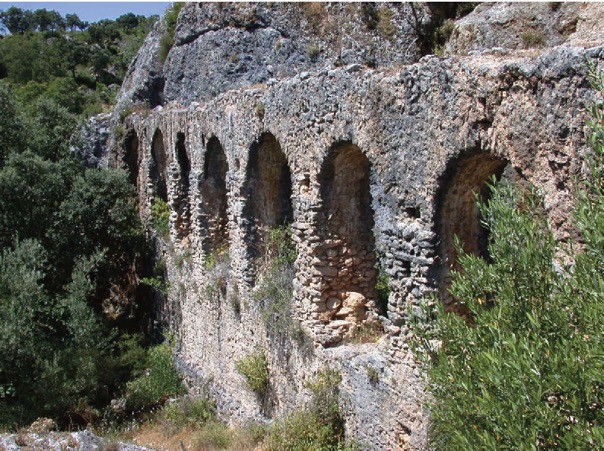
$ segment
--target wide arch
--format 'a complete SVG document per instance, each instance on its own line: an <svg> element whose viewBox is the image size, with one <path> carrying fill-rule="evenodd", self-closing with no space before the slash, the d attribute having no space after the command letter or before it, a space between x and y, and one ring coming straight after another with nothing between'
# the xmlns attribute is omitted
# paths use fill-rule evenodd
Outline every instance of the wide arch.
<svg viewBox="0 0 604 451"><path fill-rule="evenodd" d="M377 295L375 288L377 278L374 234L373 236L374 214L370 189L371 164L359 147L349 142L340 142L333 145L329 150L319 173L320 193L324 224L319 229L319 242L323 244L318 247L318 269L322 276L322 298L326 305L325 316L329 319L344 319L352 324L361 322L367 318L367 312L374 309Z"/></svg>
<svg viewBox="0 0 604 451"><path fill-rule="evenodd" d="M439 277L439 292L447 305L454 301L448 294L448 289L450 285L450 271L460 269L457 250L455 246L455 238L459 239L463 251L488 259L488 230L483 226L480 212L477 206L477 199L483 202L488 201L490 196L489 181L494 177L499 180L508 164L507 160L498 157L486 152L475 150L464 154L450 162L447 169L440 180L435 222L439 239L438 253L441 266L441 273Z"/></svg>
<svg viewBox="0 0 604 451"><path fill-rule="evenodd" d="M154 196L166 202L168 201L167 180L167 154L166 156L163 134L159 128L154 133L151 148L151 159L150 176L153 188L153 192Z"/></svg>
<svg viewBox="0 0 604 451"><path fill-rule="evenodd" d="M285 155L275 137L269 133L264 133L251 146L246 175L245 189L246 205L244 211L244 216L250 225L250 240L252 257L256 258L266 251L265 247L270 229L291 224L293 217L291 172Z"/></svg>
<svg viewBox="0 0 604 451"><path fill-rule="evenodd" d="M204 168L199 181L200 204L199 227L202 232L202 246L206 255L224 249L228 244L228 235L227 192L226 179L228 171L228 164L225 152L218 138L212 136L208 141L205 155Z"/></svg>
<svg viewBox="0 0 604 451"><path fill-rule="evenodd" d="M130 129L126 134L123 145L123 155L122 162L128 173L129 180L133 185L137 186L140 165L139 146L140 142L137 134L134 129Z"/></svg>

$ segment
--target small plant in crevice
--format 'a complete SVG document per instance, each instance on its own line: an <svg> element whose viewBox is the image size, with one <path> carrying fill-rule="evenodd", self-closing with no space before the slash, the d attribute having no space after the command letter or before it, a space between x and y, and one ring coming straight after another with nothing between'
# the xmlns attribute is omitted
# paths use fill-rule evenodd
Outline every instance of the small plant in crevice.
<svg viewBox="0 0 604 451"><path fill-rule="evenodd" d="M374 386L378 384L379 380L379 371L374 367L370 365L367 365L366 370L369 382Z"/></svg>
<svg viewBox="0 0 604 451"><path fill-rule="evenodd" d="M388 9L385 9L378 11L377 16L378 16L377 29L380 34L385 38L390 40L394 38L397 30L394 24L392 19L394 15L393 11Z"/></svg>
<svg viewBox="0 0 604 451"><path fill-rule="evenodd" d="M267 393L269 386L269 370L267 356L265 350L259 348L250 354L235 362L235 368L241 375L245 377L247 383L250 389L262 397Z"/></svg>
<svg viewBox="0 0 604 451"><path fill-rule="evenodd" d="M165 238L169 237L170 211L169 206L164 200L159 198L155 198L151 209L152 225L159 235Z"/></svg>
<svg viewBox="0 0 604 451"><path fill-rule="evenodd" d="M228 281L230 270L230 256L228 247L221 247L206 255L204 262L204 267L207 272L206 294L213 297L219 293L222 297L226 296Z"/></svg>
<svg viewBox="0 0 604 451"><path fill-rule="evenodd" d="M265 113L265 107L263 103L262 102L258 102L256 105L256 114L258 118L262 121L264 119Z"/></svg>
<svg viewBox="0 0 604 451"><path fill-rule="evenodd" d="M380 315L387 316L389 299L391 292L389 275L386 273L381 264L377 264L376 267L378 273L376 278L375 289L377 293L377 305Z"/></svg>
<svg viewBox="0 0 604 451"><path fill-rule="evenodd" d="M309 57L312 62L316 62L320 54L321 50L319 46L315 44L312 44L307 47L307 53Z"/></svg>
<svg viewBox="0 0 604 451"><path fill-rule="evenodd" d="M543 47L545 43L546 39L545 33L541 30L528 30L521 33L521 38L524 48L526 49Z"/></svg>

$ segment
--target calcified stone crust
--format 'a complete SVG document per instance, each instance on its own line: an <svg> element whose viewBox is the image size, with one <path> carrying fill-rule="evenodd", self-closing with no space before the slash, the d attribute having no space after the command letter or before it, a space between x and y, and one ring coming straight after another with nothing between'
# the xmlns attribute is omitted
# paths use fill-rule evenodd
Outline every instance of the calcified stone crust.
<svg viewBox="0 0 604 451"><path fill-rule="evenodd" d="M428 418L423 409L424 393L421 375L409 347L408 311L423 297L447 284L449 269L455 266L453 234L459 235L468 251L484 253L485 234L473 205L474 194L489 196L483 185L493 175L532 183L543 193L545 208L559 241L573 233L570 227L572 176L580 174L582 158L588 150L585 140L586 107L593 101L584 63L587 58L602 60L604 48L558 47L503 56L486 50L477 55L443 59L432 56L398 69L374 70L357 64L303 73L265 85L231 90L186 107L173 103L125 118L125 142L117 142L112 163L128 168L136 178L143 219L148 220L155 197L165 197L171 209L170 238L161 246L170 284L165 318L178 338L178 363L193 385L208 381L221 413L234 421L278 417L309 399L305 383L326 365L342 372L342 403L348 433L370 449L421 449L425 444ZM267 228L279 223L291 223L297 251L293 297L293 315L312 339L312 346L287 338L268 335L254 294L262 280L263 265L258 256ZM248 390L233 363L259 346L268 350L270 385L268 395L261 399ZM358 324L379 324L385 332L376 344L347 344L342 341ZM377 305L375 262L388 274L391 293L386 306ZM229 259L210 268L209 257L227 247Z"/></svg>

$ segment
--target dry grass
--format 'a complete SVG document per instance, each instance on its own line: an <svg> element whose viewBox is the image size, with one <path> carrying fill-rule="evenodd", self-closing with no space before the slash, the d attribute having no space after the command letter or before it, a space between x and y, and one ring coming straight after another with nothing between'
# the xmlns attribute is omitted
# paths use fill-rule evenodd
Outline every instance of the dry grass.
<svg viewBox="0 0 604 451"><path fill-rule="evenodd" d="M129 437L129 441L139 445L149 447L160 451L181 451L185 450L206 451L214 451L223 450L227 451L256 450L262 449L259 443L261 436L255 428L232 428L217 421L210 421L201 427L187 426L180 429L174 433L157 422L150 422L143 425L139 428Z"/></svg>

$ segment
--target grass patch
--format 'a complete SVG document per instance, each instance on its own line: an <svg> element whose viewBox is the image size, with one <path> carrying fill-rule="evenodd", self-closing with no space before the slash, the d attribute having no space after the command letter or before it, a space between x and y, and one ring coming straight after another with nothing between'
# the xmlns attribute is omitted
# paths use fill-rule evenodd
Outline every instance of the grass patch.
<svg viewBox="0 0 604 451"><path fill-rule="evenodd" d="M542 47L545 43L546 38L544 32L540 30L528 30L521 33L521 38L523 45L525 49L536 48Z"/></svg>

